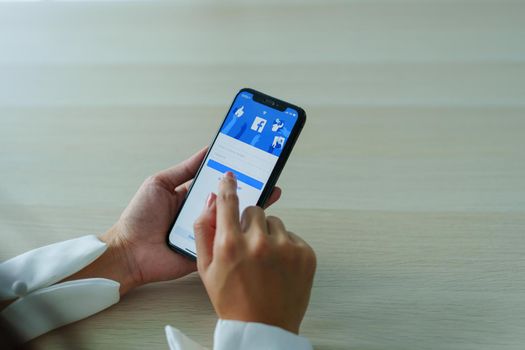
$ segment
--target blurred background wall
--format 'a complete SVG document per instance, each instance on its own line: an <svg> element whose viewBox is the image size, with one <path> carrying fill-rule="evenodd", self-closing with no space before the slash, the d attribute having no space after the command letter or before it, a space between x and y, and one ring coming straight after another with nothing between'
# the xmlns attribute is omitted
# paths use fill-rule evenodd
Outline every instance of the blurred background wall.
<svg viewBox="0 0 525 350"><path fill-rule="evenodd" d="M406 1L398 0L376 1L309 1L108 1L48 1L1 3L0 32L2 83L1 106L153 106L189 105L206 101L208 105L224 104L240 85L255 85L309 105L394 106L523 106L522 68L525 48L523 37L523 1ZM301 89L292 84L299 80Z"/></svg>

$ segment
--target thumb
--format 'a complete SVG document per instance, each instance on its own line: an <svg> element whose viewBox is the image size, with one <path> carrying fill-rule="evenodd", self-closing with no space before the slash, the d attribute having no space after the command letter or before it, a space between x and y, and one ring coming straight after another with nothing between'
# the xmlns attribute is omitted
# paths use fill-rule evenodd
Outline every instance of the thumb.
<svg viewBox="0 0 525 350"><path fill-rule="evenodd" d="M197 264L199 272L206 269L212 261L213 245L216 227L216 194L211 193L208 198L202 213L196 220L194 224L194 229L197 254Z"/></svg>

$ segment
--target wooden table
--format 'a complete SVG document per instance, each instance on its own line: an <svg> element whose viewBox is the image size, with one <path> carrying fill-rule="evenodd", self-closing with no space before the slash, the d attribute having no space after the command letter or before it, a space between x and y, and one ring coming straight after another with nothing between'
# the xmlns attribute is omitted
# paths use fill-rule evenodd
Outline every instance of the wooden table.
<svg viewBox="0 0 525 350"><path fill-rule="evenodd" d="M285 190L281 201L269 211L310 242L318 254L318 267L310 306L301 331L320 349L522 349L525 341L525 11L524 3L453 1L402 2L385 0L372 2L340 1L196 3L0 3L0 258L7 258L41 245L86 234L103 232L113 223L145 176L178 162L210 141L235 92L243 86L252 87L304 106L308 114L307 125L278 184ZM33 343L44 348L109 349L166 349L163 326L170 323L209 347L216 317L196 274L180 280L146 286L130 293L117 305L93 317L42 336Z"/></svg>

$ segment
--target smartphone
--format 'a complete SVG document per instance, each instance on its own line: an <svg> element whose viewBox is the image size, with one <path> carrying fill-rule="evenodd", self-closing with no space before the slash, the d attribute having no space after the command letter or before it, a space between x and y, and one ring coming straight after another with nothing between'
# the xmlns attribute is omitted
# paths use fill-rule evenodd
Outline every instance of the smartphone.
<svg viewBox="0 0 525 350"><path fill-rule="evenodd" d="M238 92L207 153L172 224L167 237L168 247L194 260L197 258L193 225L196 219L200 214L208 196L212 192L217 193L219 182L227 171L234 173L237 179L240 212L250 205L262 206L269 197L299 135L306 121L306 115L303 109L299 107L246 87Z"/></svg>

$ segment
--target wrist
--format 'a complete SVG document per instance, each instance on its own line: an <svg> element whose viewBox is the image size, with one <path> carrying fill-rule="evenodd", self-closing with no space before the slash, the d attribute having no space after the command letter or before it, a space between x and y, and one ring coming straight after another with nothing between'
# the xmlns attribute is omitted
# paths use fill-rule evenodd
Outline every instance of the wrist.
<svg viewBox="0 0 525 350"><path fill-rule="evenodd" d="M103 273L107 274L109 278L114 280L120 283L120 295L122 296L132 289L137 287L143 284L142 277L135 261L131 244L122 239L118 233L118 229L114 226L104 234L99 237L100 240L106 243L108 248L102 257L104 261L100 262L107 264L103 268Z"/></svg>
<svg viewBox="0 0 525 350"><path fill-rule="evenodd" d="M141 284L140 273L136 273L137 269L134 268L134 262L130 247L116 235L115 228L111 228L109 231L98 237L101 241L107 244L107 249L103 254L90 264L74 274L65 279L64 281L91 278L104 278L114 280L120 284L119 292L121 297L134 288Z"/></svg>

